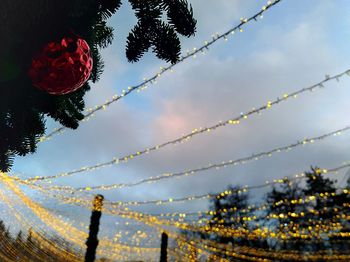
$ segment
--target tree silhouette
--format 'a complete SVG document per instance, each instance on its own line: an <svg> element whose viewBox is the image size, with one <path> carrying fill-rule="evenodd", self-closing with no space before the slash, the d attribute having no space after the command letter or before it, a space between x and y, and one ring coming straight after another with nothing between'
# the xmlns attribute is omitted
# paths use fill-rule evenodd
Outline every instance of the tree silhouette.
<svg viewBox="0 0 350 262"><path fill-rule="evenodd" d="M294 226L299 222L299 217L292 216L292 214L296 214L301 212L302 206L294 204L296 203L293 200L299 199L303 197L302 189L300 188L299 184L287 178L280 183L278 187L273 186L272 190L266 194L266 204L268 208L266 210L266 218L268 218L265 223L277 231L285 233L291 233L300 230ZM278 241L273 244L274 248L288 249L293 248L298 250L300 247L300 243L294 243L287 241Z"/></svg>
<svg viewBox="0 0 350 262"><path fill-rule="evenodd" d="M309 207L313 212L308 214L304 219L313 219L317 221L321 221L326 225L333 225L337 223L339 230L333 230L330 232L337 232L345 234L350 232L350 225L347 217L350 213L350 196L348 192L350 185L350 178L347 182L345 188L340 188L337 190L335 183L338 181L325 178L321 169L316 167L311 169L311 172L306 173L307 178L306 187L304 191L306 195L315 195L320 196L314 201L310 202ZM344 246L348 248L350 237L339 236L326 237L319 242L314 244L314 249L318 250L320 249L343 250Z"/></svg>
<svg viewBox="0 0 350 262"><path fill-rule="evenodd" d="M350 244L350 222L349 218L350 210L350 177L349 177L346 184L344 188L340 189L340 192L339 192L335 195L333 199L334 201L334 205L333 210L336 211L336 217L338 221L339 219L341 226L341 230L340 228L339 232L345 235L342 237L332 237L330 240L332 246L336 246L338 250L347 250Z"/></svg>
<svg viewBox="0 0 350 262"><path fill-rule="evenodd" d="M220 231L227 228L234 229L247 230L249 227L248 221L244 218L251 215L248 207L249 205L249 194L243 190L242 186L234 186L230 185L222 194L214 195L210 198L210 214L207 218L208 220L207 225L210 231L214 228L219 229L218 234L214 233L204 234L200 235L202 239L207 239L222 244L228 244L234 247L235 245L242 246L250 245L247 235L229 236L222 236ZM213 255L223 258L228 258L226 255L214 252Z"/></svg>

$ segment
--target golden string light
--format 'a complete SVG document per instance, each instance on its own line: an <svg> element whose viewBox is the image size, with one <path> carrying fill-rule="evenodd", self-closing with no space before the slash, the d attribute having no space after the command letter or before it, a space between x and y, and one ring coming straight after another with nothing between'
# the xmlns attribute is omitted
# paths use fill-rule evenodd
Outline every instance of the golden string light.
<svg viewBox="0 0 350 262"><path fill-rule="evenodd" d="M288 250L281 250L275 251L258 248L245 247L239 250L239 254L242 256L241 259L255 261L274 261L278 260L289 261L300 261L304 260L311 261L347 261L350 259L350 255L345 252L344 253L334 252L330 255L325 251L309 252L305 254L299 252L295 252ZM209 240L205 239L200 241L196 239L192 239L192 245L199 245L203 249L209 250L215 254L219 254L227 257L237 258L236 247L228 244L219 243Z"/></svg>
<svg viewBox="0 0 350 262"><path fill-rule="evenodd" d="M284 146L279 147L266 151L255 153L249 156L227 161L223 161L219 163L213 164L209 164L205 166L176 173L164 173L157 176L153 176L133 182L129 183L121 183L117 184L105 185L86 187L74 188L70 186L53 186L49 188L56 190L80 191L103 190L126 188L137 186L148 183L154 183L162 180L176 178L192 176L196 175L201 172L213 169L217 170L229 166L235 166L250 163L248 162L260 160L265 157L269 157L277 153L283 152L287 152L298 147L303 146L307 144L313 144L316 142L322 141L330 137L340 135L350 129L350 125L345 127L322 135L316 137L308 138L303 139L291 144ZM43 180L42 177L38 177L26 179L23 180L17 177L13 177L18 181L22 181L22 183L34 183L38 181ZM52 178L56 176L50 177Z"/></svg>
<svg viewBox="0 0 350 262"><path fill-rule="evenodd" d="M308 196L304 199L305 198L295 199L287 199L280 201L275 205L286 204L292 204L294 205L299 204L303 204L311 202L318 198L322 199L326 199L331 196L334 196L335 193L329 193L325 192L314 196ZM276 214L266 217L266 219L285 218L290 217L288 218L304 217L306 213L297 213L293 213L287 214L282 213ZM184 222L184 218L189 214L183 213L176 213L170 214L165 214L155 215L157 216L166 217L173 216L171 217L179 216L179 220L172 219L167 222L178 223ZM70 203L77 204L81 206L88 206L89 202L88 200L84 202L82 199L68 198L62 198L66 203ZM317 172L319 174L332 172L336 172L348 166L350 164L345 164L342 166L327 170L325 169L318 169ZM120 206L113 204L113 202L106 202L106 204L111 204L113 208L117 208L117 213L115 209L111 212L106 213L120 215ZM247 212L254 210L264 210L268 207L265 205L258 207L252 206L247 208ZM241 220L246 221L251 221L256 220L257 217L255 215L251 216L247 216L241 217ZM196 215L213 215L216 211L209 211L207 212L197 212ZM339 215L335 215L337 219L344 219L349 220L350 216L346 216L343 214ZM223 213L233 211L236 209L232 208L226 210L222 210ZM223 194L222 193L217 197L222 197L231 193L228 191ZM315 215L319 215L321 213L314 211L309 211ZM349 193L347 189L343 189L343 193ZM301 174L294 177L295 179L303 176ZM197 222L202 223L206 220L202 219ZM275 180L275 182L281 182L280 180ZM43 189L39 187L40 190L44 190ZM58 197L56 196L51 196L52 197ZM291 180L294 178L292 176ZM127 211L128 209L123 210Z"/></svg>
<svg viewBox="0 0 350 262"><path fill-rule="evenodd" d="M34 202L22 192L19 188L8 175L1 173L0 172L0 176L4 185L12 191L16 195L17 195L26 206L31 209L36 216L47 225L52 228L62 236L66 239L68 239L73 243L79 246L80 248L85 249L85 245L84 241L87 237L87 233L81 231L71 225L67 223L62 221L49 212L42 206ZM110 240L103 239L99 240L101 245L108 248L113 251L108 253L112 258L119 259L126 259L114 251L118 250L121 252L133 253L141 256L139 257L144 257L147 252L158 250L158 249L147 248L137 247L139 248L134 247L111 242ZM98 251L101 255L106 254L107 250L105 249L99 249Z"/></svg>
<svg viewBox="0 0 350 262"><path fill-rule="evenodd" d="M304 173L299 173L301 174L296 174L292 177L285 177L282 179L276 179L271 182L267 182L267 184L259 185L257 187L263 186L270 185L278 183L283 183L287 178L292 181L293 180L303 178L305 177ZM319 169L316 171L320 174L329 174L330 172L335 173L342 169L347 168L350 164L345 162L343 165L334 168L328 169ZM155 216L167 217L171 216L172 217L179 216L179 222L183 221L186 216L188 217L191 214L185 213L175 213L171 214L168 213L164 214L159 214ZM282 214L275 214L265 218L267 219L272 218L278 218L285 217L283 218L292 217L299 217L304 215L302 214L293 213L291 214ZM307 203L314 199L316 196L311 196L306 199L307 200L301 199L292 200L292 204L298 203L299 204ZM253 207L248 207L247 212L254 210L265 210L267 206L265 205L259 207L251 206ZM67 203L82 202L82 199L67 198L63 200ZM199 216L202 215L213 215L215 211L210 211L206 212L196 212L192 214ZM217 195L220 197L225 197L235 192L226 190ZM245 216L241 218L244 221L250 221L256 219L256 216ZM123 204L112 202L106 202L106 204L110 204L114 207L119 208ZM255 187L246 187L241 190L241 192L245 192L250 189ZM40 190L46 190L35 185L30 185L30 186ZM86 200L85 204L89 207L90 200ZM347 217L341 216L341 217L337 215L337 218L341 218L345 219ZM232 209L228 210L224 210L223 212L230 211L235 211ZM204 222L204 219L201 219L200 222ZM286 203L286 201L282 201L281 203ZM172 203L172 200L168 201L168 202ZM50 196L57 198L57 196ZM321 193L321 198L323 197ZM132 204L137 204L136 202ZM327 196L327 193L324 194Z"/></svg>
<svg viewBox="0 0 350 262"><path fill-rule="evenodd" d="M195 58L198 53L204 53L204 51L209 49L213 44L220 40L227 40L229 36L235 34L236 31L242 32L243 28L250 22L254 21L258 21L258 18L262 18L264 13L272 7L280 2L282 0L273 0L267 2L267 4L263 6L259 12L248 18L241 18L240 23L234 27L222 34L216 33L210 41L205 41L203 45L199 48L195 48L194 47L192 51L188 51L186 55L182 56L179 61L174 64L165 67L161 67L159 72L158 72L153 76L134 86L130 86L119 95L117 94L115 95L104 103L88 109L86 110L87 112L84 117L84 121L89 120L98 111L104 110L112 104L116 102L130 94L135 91L139 91L147 89L147 85L155 83L163 74L169 71L171 72L175 66L183 62L189 58L193 57ZM62 133L67 128L63 126L54 130L46 136L41 137L40 141L42 142L51 139L54 135Z"/></svg>
<svg viewBox="0 0 350 262"><path fill-rule="evenodd" d="M135 219L138 221L143 222L149 225L153 225L156 224L166 226L174 226L180 229L185 230L190 230L196 232L207 233L209 232L216 233L223 230L223 236L238 235L245 236L247 233L246 229L230 229L218 227L213 228L209 228L206 226L195 226L185 222L179 221L172 221L161 219L151 215L130 211L127 209L109 210L111 209L105 207L103 211L110 214L114 213L121 217ZM261 229L257 229L252 232L249 231L250 237L254 238L259 237L275 238L279 239L300 238L306 238L308 234L299 232L289 233L281 232L277 233L264 230L261 236ZM335 232L327 233L331 230L337 229L338 227L330 225L320 227L326 229L323 231L319 230L320 228L318 228L318 233L326 233L330 236L343 237L348 237L350 234L344 233L337 233ZM301 204L316 200L316 196L309 196L305 199L287 200L294 204ZM319 197L326 199L335 193L329 194L326 192L316 195ZM283 218L289 217L297 217L299 214L293 213L287 215L283 215ZM80 205L84 203L81 201L77 201ZM349 219L350 216L343 217L341 218ZM278 214L278 217L282 219L281 214ZM301 216L305 216L302 213ZM271 218L276 218L272 216Z"/></svg>
<svg viewBox="0 0 350 262"><path fill-rule="evenodd" d="M317 232L320 233L326 233L330 231L328 230L332 227L327 227L329 228L325 231L318 230ZM346 235L342 236L338 234L337 236L344 237L348 237ZM282 239L286 238L285 237L285 235L282 235ZM300 235L304 237L306 235L304 234ZM273 235L274 237L278 237L278 235ZM175 225L180 225L178 223ZM294 235L296 234L295 232Z"/></svg>
<svg viewBox="0 0 350 262"><path fill-rule="evenodd" d="M183 212L168 213L154 214L144 214L159 217L175 217L177 216L181 219L177 220L168 220L174 222L184 222L184 218L188 217L190 215L194 215L199 217L204 216L210 215L212 216L219 213L224 214L230 212L235 212L239 211L241 215L238 220L243 221L254 221L259 217L256 215L249 215L248 212L260 211L258 212L268 209L269 206L264 203L258 207L254 205L242 210L239 210L235 207L230 208L226 208L219 210L202 211L189 213ZM313 202L313 201L322 199L326 200L330 198L335 196L335 193L321 192L321 193L300 198L294 199L283 199L273 204L277 206L284 204L285 205L302 205ZM307 213L303 212L291 212L285 213L281 212L277 214L268 215L265 219L288 218L292 218L305 217ZM338 208L328 208L321 211L310 209L308 212L314 215L322 214L329 211L338 212ZM340 213L335 215L335 219L343 219L348 220L350 219L350 215ZM111 212L116 212L117 215L119 206L112 206ZM341 189L341 193L345 194L350 195L349 189ZM206 218L201 218L197 223L202 223ZM243 215L241 214L247 213L247 215ZM113 208L117 208L117 210Z"/></svg>
<svg viewBox="0 0 350 262"><path fill-rule="evenodd" d="M24 204L38 216L40 220L52 228L56 231L66 239L73 243L77 245L82 249L85 249L84 241L88 234L77 229L71 225L64 222L54 216L41 206L39 204L35 203L26 196L23 193L5 174L1 174L2 180L6 187L8 188L23 201ZM122 260L128 260L128 255L132 254L134 257L145 258L151 251L155 254L159 254L159 248L150 248L131 246L113 242L107 239L101 239L100 244L101 248L99 248L98 253L101 255L107 255L111 258ZM74 260L75 261L79 261L82 259Z"/></svg>
<svg viewBox="0 0 350 262"><path fill-rule="evenodd" d="M288 94L287 93L282 96L274 100L269 101L261 106L255 107L251 110L241 114L235 117L228 119L224 121L220 121L212 126L193 129L191 132L184 135L178 138L141 150L139 150L131 154L120 157L116 157L109 161L108 161L90 166L82 167L78 169L72 171L61 173L56 175L40 177L39 176L29 179L35 181L51 179L57 179L57 178L70 176L84 172L88 172L96 170L102 168L127 162L150 152L159 150L170 145L174 145L187 142L197 135L203 134L210 133L219 129L219 128L233 125L237 125L241 123L241 121L245 120L249 117L256 114L260 114L264 111L269 109L274 106L293 98L297 98L298 96L307 92L316 90L317 89L324 88L326 83L334 80L339 81L343 76L348 75L350 76L350 69L338 74L332 76L328 76L324 79L312 85L298 90Z"/></svg>
<svg viewBox="0 0 350 262"><path fill-rule="evenodd" d="M58 246L50 240L45 237L45 232L41 233L40 231L37 232L32 229L30 231L32 237L40 243L40 246L44 247L50 251L50 254L44 252L41 257L44 256L53 258L55 255L57 259L58 258L62 258L66 261L81 261L82 257L77 256L78 252L76 254L70 252L63 247L61 242ZM33 223L28 222L26 217L21 216L18 211L18 208L16 208L12 205L13 199L10 200L6 194L0 189L0 199L10 208L11 212L19 222L27 228L33 228ZM31 249L27 247L22 248L28 251L31 251L31 254L36 256L40 254L32 252L33 248ZM9 252L13 260L13 254L11 255L11 252ZM43 261L46 259L42 259L38 261ZM41 248L39 251L42 252Z"/></svg>
<svg viewBox="0 0 350 262"><path fill-rule="evenodd" d="M184 230L206 234L213 233L225 237L245 237L249 239L263 238L284 239L294 239L298 238L305 239L311 238L309 234L297 233L275 232L267 227L254 229L250 230L243 228L228 228L220 226L193 226L187 223L171 222L171 221L159 219L145 214L141 214L133 212L128 212L120 215L122 216L137 220L142 221L147 224L147 223L165 226L172 226ZM331 232L329 236L345 237L345 238L350 236L350 233L346 233L342 234L334 232Z"/></svg>
<svg viewBox="0 0 350 262"><path fill-rule="evenodd" d="M228 236L233 237L231 236L241 237L249 235L253 240L255 237L262 238L275 238L285 240L291 238L298 238L305 239L308 237L307 234L301 233L303 234L297 233L290 234L270 232L267 227L262 229L253 230L253 235L250 231L242 230L243 229L237 230L232 230L219 227L210 228L206 227L194 227L188 224L170 223L168 221L164 221L158 220L153 217L147 217L146 223L164 222L158 225L164 224L162 225L169 226L175 226L181 228L185 230L195 230L195 232L210 233L210 232L215 233L219 232L223 236ZM140 221L145 221L145 215L134 213L124 213L124 217L131 217L142 220ZM329 236L346 237L350 237L347 235L342 235L337 233L333 233ZM326 231L317 230L320 233L328 232ZM339 255L335 256L339 258Z"/></svg>
<svg viewBox="0 0 350 262"><path fill-rule="evenodd" d="M132 201L122 202L124 201L113 202L113 205L124 206L136 206L153 204L157 205L161 205L173 203L181 203L191 201L207 199L220 196L223 197L231 195L237 193L243 193L247 192L251 190L258 189L266 187L277 184L283 184L287 179L291 181L305 178L305 172L300 172L293 175L283 177L279 179L275 179L271 181L267 181L263 184L251 186L245 186L239 189L235 190L225 190L221 192L217 193L204 194L194 195L183 197L178 198L172 197L172 198L152 200L136 201ZM333 168L327 169L319 169L321 173L326 174L337 172L346 168L350 167L350 163L346 163L339 166ZM76 191L72 190L68 193L73 193Z"/></svg>

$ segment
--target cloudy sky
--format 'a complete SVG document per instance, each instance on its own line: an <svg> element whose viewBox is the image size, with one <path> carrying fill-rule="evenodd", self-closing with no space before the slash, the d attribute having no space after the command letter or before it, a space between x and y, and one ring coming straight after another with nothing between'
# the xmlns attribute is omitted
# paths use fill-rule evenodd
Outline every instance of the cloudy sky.
<svg viewBox="0 0 350 262"><path fill-rule="evenodd" d="M349 44L350 40L350 2L346 0L283 0L280 4L268 11L260 21L247 24L242 33L236 33L225 41L219 41L206 52L177 65L172 72L166 73L146 90L139 93L135 92L110 106L107 110L99 112L89 121L81 124L78 130L69 130L40 145L35 154L17 158L12 171L24 173L23 177L52 175L107 161L171 140L200 127L213 125L219 121L228 119L296 90L307 87L324 79L326 74L335 75L350 68ZM349 125L350 106L349 97L350 77L343 77L339 83L335 81L325 85L326 88L308 93L249 118L238 125L224 127L216 131L197 136L187 143L167 147L119 165L55 180L54 183L62 185L83 186L130 182L164 173L176 172L251 155L263 151L290 144L307 137L318 136ZM337 166L350 159L350 134L345 134L330 139L243 165L198 173L197 176L166 180L153 184L103 192L109 200L120 201L166 199L220 191L230 184L253 185L306 170L313 164L326 168ZM95 85L86 97L87 107L100 104L128 87L140 83L143 79L154 75L164 63L149 52L139 63L128 63L125 57L125 44L128 33L136 21L129 5L124 1L123 7L109 22L115 29L116 36L113 45L102 51L106 66L100 81ZM267 2L258 0L190 0L198 23L196 37L182 40L183 52L200 46L214 34L224 32L239 23L241 17L248 17L258 11ZM145 212L157 212L203 210L207 209L208 201L194 201L187 204L176 204L160 206L144 206L137 209ZM59 126L48 119L48 131ZM255 192L255 197L264 193Z"/></svg>

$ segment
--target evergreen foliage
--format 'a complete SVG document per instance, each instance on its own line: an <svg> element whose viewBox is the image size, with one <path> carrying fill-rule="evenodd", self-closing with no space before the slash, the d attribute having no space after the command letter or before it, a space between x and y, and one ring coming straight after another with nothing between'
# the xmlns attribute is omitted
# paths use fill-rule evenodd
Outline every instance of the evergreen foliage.
<svg viewBox="0 0 350 262"><path fill-rule="evenodd" d="M158 58L168 61L175 64L179 59L181 48L180 41L176 33L189 37L195 34L196 21L193 17L193 8L188 6L187 1L181 0L177 1L171 0L130 0L132 7L135 11L138 22L136 26L132 30L128 37L127 48L126 54L129 61L138 61L142 55L152 47ZM162 16L165 11L167 15L169 24L162 21Z"/></svg>
<svg viewBox="0 0 350 262"><path fill-rule="evenodd" d="M248 215L249 197L248 193L244 192L242 186L229 186L227 189L228 192L232 192L232 194L226 195L219 195L215 197L211 198L211 210L215 210L208 223L210 227L217 226L225 228L243 228L247 229L248 225L244 218ZM229 243L233 244L239 243L241 244L245 242L245 239L233 237L224 237L217 235L210 237L215 239L221 243Z"/></svg>
<svg viewBox="0 0 350 262"><path fill-rule="evenodd" d="M45 117L48 116L66 127L76 129L83 118L84 102L83 97L90 88L88 82L76 92L67 95L57 96L50 95L33 87L27 73L33 56L50 41L56 41L65 36L73 34L81 37L86 40L91 47L94 65L90 80L94 82L98 81L103 69L103 63L99 50L108 46L113 41L113 28L107 26L106 20L117 11L121 4L121 0L33 0L29 1L17 0L0 0L0 7L0 135L0 171L9 171L15 155L23 156L36 151L37 144L40 138L45 132ZM192 10L185 1L181 0L162 1L130 0L139 21L129 36L127 46L127 56L130 61L136 61L153 45L157 57L174 63L179 59L180 43L175 31L187 36L194 35L196 21L193 18ZM163 11L167 11L170 23L169 25L159 19Z"/></svg>

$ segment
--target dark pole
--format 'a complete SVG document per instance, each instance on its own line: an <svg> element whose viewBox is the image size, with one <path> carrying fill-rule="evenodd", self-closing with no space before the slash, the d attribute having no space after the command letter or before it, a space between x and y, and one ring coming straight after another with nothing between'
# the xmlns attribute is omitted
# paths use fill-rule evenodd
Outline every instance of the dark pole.
<svg viewBox="0 0 350 262"><path fill-rule="evenodd" d="M97 236L98 235L100 219L102 214L102 209L104 197L101 195L96 195L93 202L93 208L90 221L89 234L88 238L86 242L87 248L85 256L85 262L92 262L95 260L96 254L96 250L99 242Z"/></svg>
<svg viewBox="0 0 350 262"><path fill-rule="evenodd" d="M161 247L160 262L167 262L167 251L168 239L168 235L164 232L163 231L161 238Z"/></svg>

